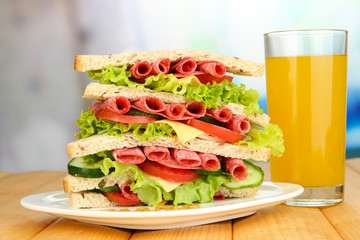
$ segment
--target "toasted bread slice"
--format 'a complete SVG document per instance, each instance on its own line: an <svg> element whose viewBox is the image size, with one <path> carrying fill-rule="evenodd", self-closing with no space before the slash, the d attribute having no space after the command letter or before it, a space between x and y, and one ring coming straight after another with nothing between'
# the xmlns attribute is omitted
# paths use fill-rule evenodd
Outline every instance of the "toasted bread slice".
<svg viewBox="0 0 360 240"><path fill-rule="evenodd" d="M220 54L214 53L210 51L204 50L179 49L175 50L162 50L142 52L125 52L120 54L98 55L79 55L75 56L74 69L83 72L93 70L100 70L105 68L110 65L112 66L121 67L125 65L132 65L145 60L151 63L161 58L168 57L171 62L175 62L185 57L189 56L193 58L197 61L210 60L215 60L221 62L225 65L228 72L238 75L253 76L262 76L264 71L264 64L241 59L236 57L232 57Z"/></svg>
<svg viewBox="0 0 360 240"><path fill-rule="evenodd" d="M121 207L125 207L122 205L120 205L114 202L109 201L103 194L94 192L69 192L69 201L71 209L90 208L102 208ZM258 190L258 187L251 188L247 188L236 190L231 190L221 186L218 191L224 194L228 198L236 197L237 198L249 198L254 197Z"/></svg>
<svg viewBox="0 0 360 240"><path fill-rule="evenodd" d="M260 150L251 149L245 145L236 145L225 142L221 140L217 141L210 137L211 139L206 135L202 136L202 135L183 144L176 136L172 137L167 136L161 137L146 141L140 141L140 139L129 132L123 134L121 138L114 136L108 136L107 134L95 135L72 142L67 145L67 151L70 158L84 156L103 151L127 147L148 146L163 146L165 147L183 149L213 154L226 157L247 159L251 159L259 161L267 161L270 157L272 151L268 148Z"/></svg>
<svg viewBox="0 0 360 240"><path fill-rule="evenodd" d="M147 96L154 96L159 98L166 103L184 103L188 101L181 95L177 95L167 92L160 92L145 88L144 89L132 88L122 86L118 86L110 84L89 83L86 88L83 97L92 100L99 101L103 101L116 96L123 96L130 99ZM254 113L247 115L245 111L245 106L238 104L234 103L230 103L224 106L228 107L236 115L247 116L251 123L262 127L269 125L270 119L268 115L260 113Z"/></svg>

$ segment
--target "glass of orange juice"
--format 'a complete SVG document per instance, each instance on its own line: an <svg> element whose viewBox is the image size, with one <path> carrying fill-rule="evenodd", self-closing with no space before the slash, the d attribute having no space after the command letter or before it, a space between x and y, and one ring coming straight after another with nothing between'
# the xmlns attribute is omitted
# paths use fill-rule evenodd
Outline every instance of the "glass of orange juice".
<svg viewBox="0 0 360 240"><path fill-rule="evenodd" d="M284 136L285 152L283 156L271 158L270 162L272 182L286 182L298 184L304 187L304 193L296 198L288 200L284 204L299 206L321 206L332 205L343 201L344 189L345 161L346 111L347 61L347 30L327 30L302 30L271 32L264 35L265 43L267 94L268 113L273 123L278 124L283 131Z"/></svg>

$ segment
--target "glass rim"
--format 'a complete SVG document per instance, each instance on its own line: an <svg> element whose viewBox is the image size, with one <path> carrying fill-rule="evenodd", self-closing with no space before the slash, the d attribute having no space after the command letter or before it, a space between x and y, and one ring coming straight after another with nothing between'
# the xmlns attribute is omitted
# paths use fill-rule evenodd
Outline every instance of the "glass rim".
<svg viewBox="0 0 360 240"><path fill-rule="evenodd" d="M288 35L303 34L320 33L320 34L333 33L345 33L346 35L348 34L348 30L340 29L301 29L299 30L288 30L274 31L266 33L263 35L266 37L274 35Z"/></svg>

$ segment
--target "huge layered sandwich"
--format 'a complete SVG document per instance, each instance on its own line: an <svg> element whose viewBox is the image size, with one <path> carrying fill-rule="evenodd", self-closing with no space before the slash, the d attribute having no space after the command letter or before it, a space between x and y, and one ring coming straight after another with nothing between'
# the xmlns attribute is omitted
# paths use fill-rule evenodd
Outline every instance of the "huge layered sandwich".
<svg viewBox="0 0 360 240"><path fill-rule="evenodd" d="M161 203L176 205L200 203L205 203L226 198L249 198L254 196L263 181L263 171L253 163L268 160L271 155L280 156L284 149L281 129L269 122L270 118L260 109L258 102L259 95L256 90L248 89L242 84L238 85L232 82L234 75L259 76L263 75L264 65L257 63L202 50L189 50L167 50L103 55L79 55L75 57L75 70L83 72L96 81L87 86L83 97L94 100L81 114L77 122L80 131L74 135L80 140L67 144L68 155L71 159L68 165L68 174L64 179L64 191L69 193L70 207L75 208L103 208L130 205L141 205L156 206Z"/></svg>

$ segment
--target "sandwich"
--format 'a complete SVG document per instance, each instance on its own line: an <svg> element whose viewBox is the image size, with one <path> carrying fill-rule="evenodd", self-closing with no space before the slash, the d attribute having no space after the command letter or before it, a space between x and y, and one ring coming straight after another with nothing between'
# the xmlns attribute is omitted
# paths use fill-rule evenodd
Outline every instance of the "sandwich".
<svg viewBox="0 0 360 240"><path fill-rule="evenodd" d="M75 57L74 69L85 73L95 81L86 86L83 97L95 101L82 111L76 123L80 131L74 135L79 139L68 144L67 149L70 160L68 164L68 175L63 179L64 191L69 194L70 208L102 208L143 205L156 207L160 204L179 205L190 205L228 198L252 198L263 181L263 171L255 165L257 161L267 161L271 155L281 156L284 151L282 132L278 126L270 123L270 118L260 108L258 102L259 95L257 91L231 82L236 75L251 76L262 76L264 69L263 64L201 50L164 50L103 55L79 55Z"/></svg>

